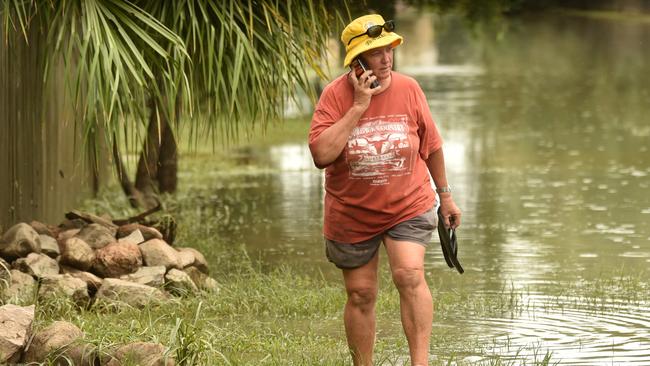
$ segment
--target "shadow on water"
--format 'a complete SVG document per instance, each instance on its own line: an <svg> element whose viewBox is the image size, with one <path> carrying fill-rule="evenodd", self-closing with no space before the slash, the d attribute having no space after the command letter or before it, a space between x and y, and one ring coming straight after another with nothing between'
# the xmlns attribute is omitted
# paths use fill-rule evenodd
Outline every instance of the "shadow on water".
<svg viewBox="0 0 650 366"><path fill-rule="evenodd" d="M444 136L449 176L465 216L459 235L461 259L467 272L461 277L446 268L436 240L427 252L426 269L441 302L445 294L464 293L488 299L509 290L520 294L516 306L485 316L486 312L451 308L441 310L434 331L450 335L439 347L442 354L454 348L453 341L474 337L485 351L462 356L486 358L493 354L527 358L525 347L550 353L563 364L642 364L650 358L650 329L647 296L638 301L629 301L640 287L625 292L625 280L605 293L596 291L577 297L569 289L581 288L580 284L597 282L619 270L625 273L645 273L636 283L648 283L646 268L650 263L650 157L648 150L650 127L644 117L650 90L650 26L642 23L593 19L557 15L511 22L499 40L488 36L471 37L458 21L427 16L429 20L420 23L428 32L404 31L405 39L417 39L416 33L431 37L413 47L434 47L418 53L406 43L400 51L400 71L415 76L427 94L432 112ZM196 176L190 172L182 176L206 220L214 220L222 240L245 244L251 256L268 268L281 264L323 273L327 278L338 279L338 272L324 260L321 231L323 188L323 174L313 167L305 140L290 139L268 147L255 147L239 151L243 164L227 171L212 172L208 162L200 162L201 179L209 180L194 187L190 183Z"/></svg>

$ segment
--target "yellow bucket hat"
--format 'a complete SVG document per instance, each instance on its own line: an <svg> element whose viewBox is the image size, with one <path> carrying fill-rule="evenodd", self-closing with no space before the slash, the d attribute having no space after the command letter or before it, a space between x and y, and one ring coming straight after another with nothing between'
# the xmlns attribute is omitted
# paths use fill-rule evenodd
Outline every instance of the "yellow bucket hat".
<svg viewBox="0 0 650 366"><path fill-rule="evenodd" d="M341 40L346 48L346 54L343 67L347 67L355 57L368 50L375 48L384 47L390 45L396 47L403 42L403 37L393 32L389 32L383 29L381 34L373 39L367 35L363 35L371 26L378 25L384 25L385 22L382 16L377 14L373 14L360 17L354 20L346 26L341 35Z"/></svg>

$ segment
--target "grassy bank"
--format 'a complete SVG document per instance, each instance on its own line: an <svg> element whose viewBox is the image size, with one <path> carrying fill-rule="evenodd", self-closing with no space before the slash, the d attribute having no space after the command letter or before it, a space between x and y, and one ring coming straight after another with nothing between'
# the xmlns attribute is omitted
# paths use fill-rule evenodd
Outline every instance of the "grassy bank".
<svg viewBox="0 0 650 366"><path fill-rule="evenodd" d="M180 194L180 198L167 197L166 204L174 209L179 221L178 245L196 247L205 254L211 266L211 274L219 283L218 291L180 298L141 309L99 303L91 309L79 309L69 302L58 300L38 303L36 327L43 327L56 320L67 320L79 326L86 334L86 340L102 349L133 341L162 342L181 365L350 365L342 322L342 308L346 298L341 283L313 273L306 274L282 265L269 269L248 256L244 246L224 242L219 239L218 227L200 211L193 209L192 200ZM435 282L431 283L436 305L436 316L431 348L433 365L554 365L553 355L541 344L522 347L503 344L501 340L486 341L476 329L453 328L453 319L513 318L524 312L544 312L547 308L585 306L594 312L610 298L625 299L635 304L649 301L646 274L630 274L620 271L615 273L603 273L602 278L558 287L558 292L545 298L545 304L531 303L529 292L505 285L499 292L474 293L463 283L471 278L459 277L457 291L444 291ZM400 327L398 295L386 271L382 271L380 295L377 306L378 330L376 359L378 365L408 365L408 348ZM105 192L104 197L86 203L86 209L124 216L117 192Z"/></svg>
<svg viewBox="0 0 650 366"><path fill-rule="evenodd" d="M97 346L100 350L124 343L139 341L159 342L168 347L170 352L181 365L350 365L343 331L341 311L345 298L342 287L337 283L330 283L321 278L303 275L288 268L279 268L263 274L240 248L215 247L210 257L225 265L212 267L213 274L219 283L218 291L175 299L163 304L151 305L142 309L98 303L90 309L80 309L71 303L62 299L38 303L35 328L43 327L56 320L67 320L77 325L85 332L87 341ZM378 305L379 330L377 348L377 365L408 365L408 348L400 329L398 295L387 278L382 278L382 287ZM522 360L503 359L497 354L490 355L487 346L463 333L434 332L432 347L438 364L445 365L453 360L459 364L488 365L525 364ZM523 305L517 300L518 294L505 291L497 296L471 296L464 294L436 293L439 317L458 316L460 312L473 316L492 316L515 311ZM486 355L484 360L463 361L466 355ZM540 350L539 364L548 364L544 360L545 354Z"/></svg>
<svg viewBox="0 0 650 366"><path fill-rule="evenodd" d="M252 146L272 145L289 141L305 141L308 121L292 120L282 128L226 148L212 149L210 145L201 143L181 150L180 189L176 195L163 197L166 211L176 219L178 225L176 245L196 248L204 254L210 264L211 275L219 284L217 291L201 293L138 309L107 304L97 304L90 309L81 309L62 299L38 303L35 327L41 328L57 320L67 320L79 326L86 333L86 340L103 350L115 345L136 341L158 342L165 345L180 365L350 365L342 319L345 296L341 282L327 278L316 270L306 271L286 263L260 263L246 251L246 243L223 239L224 231L240 225L239 230L252 230L257 223L241 222L240 217L229 213L241 206L240 197L231 194L220 178L229 174L244 176L273 168L263 165L264 159L249 159L250 155L259 153ZM596 278L554 284L552 293L540 294L506 284L498 290L481 290L473 283L480 274L459 276L451 271L454 287L442 286L449 273L431 275L436 311L431 347L432 365L547 365L559 362L543 343L526 345L510 343L507 332L490 332L496 320L516 319L522 315L551 313L564 309L610 314L618 306L642 306L650 301L649 274L617 270L612 272L604 272ZM378 330L376 353L376 365L408 365L408 348L400 326L398 296L384 265L381 272L381 287L377 306ZM82 210L124 219L135 214L117 187L110 187L97 198L86 202ZM236 184L250 184L244 179ZM484 333L499 334L492 338Z"/></svg>

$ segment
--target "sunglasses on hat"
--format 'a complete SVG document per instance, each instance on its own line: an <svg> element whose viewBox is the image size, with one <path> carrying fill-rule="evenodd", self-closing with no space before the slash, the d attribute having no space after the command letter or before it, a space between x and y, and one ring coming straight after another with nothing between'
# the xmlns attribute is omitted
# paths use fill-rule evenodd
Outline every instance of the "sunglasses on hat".
<svg viewBox="0 0 650 366"><path fill-rule="evenodd" d="M390 20L381 25L374 25L368 28L364 33L357 35L353 37L349 40L348 45L350 44L353 39L366 35L367 35L371 38L376 38L382 33L382 29L384 29L388 32L392 32L395 28L394 20Z"/></svg>

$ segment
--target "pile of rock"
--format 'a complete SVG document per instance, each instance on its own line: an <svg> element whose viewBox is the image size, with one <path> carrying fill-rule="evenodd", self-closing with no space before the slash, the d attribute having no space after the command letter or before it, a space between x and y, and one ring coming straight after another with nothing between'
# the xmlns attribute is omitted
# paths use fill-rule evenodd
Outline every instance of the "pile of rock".
<svg viewBox="0 0 650 366"><path fill-rule="evenodd" d="M163 345L155 343L139 342L109 348L100 352L94 346L83 342L84 333L72 323L57 321L37 332L32 332L32 325L34 318L34 305L23 307L9 304L0 307L0 364L14 364L19 363L32 364L45 362L49 364L64 365L91 366L95 365L114 366L125 364L131 364L151 366L168 366L176 364L173 357L169 356Z"/></svg>
<svg viewBox="0 0 650 366"><path fill-rule="evenodd" d="M217 282L208 275L208 266L204 256L196 249L170 246L157 229L139 224L114 225L110 220L90 215L83 215L64 221L58 228L33 221L29 224L20 223L12 227L0 237L0 297L6 305L0 307L0 364L20 362L42 362L47 360L78 365L119 365L125 363L143 365L174 365L174 360L168 356L164 346L155 343L137 342L98 352L95 348L83 341L83 332L72 324L58 321L32 335L31 325L34 318L34 306L18 306L11 303L33 304L40 298L67 296L81 306L90 307L97 301L120 302L139 307L154 301L163 301L172 295L181 295L203 290L217 290Z"/></svg>
<svg viewBox="0 0 650 366"><path fill-rule="evenodd" d="M88 306L97 300L124 302L133 306L143 306L152 301L165 300L171 294L185 294L201 290L216 290L216 281L208 276L208 266L204 256L194 248L172 247L164 241L160 232L154 228L138 224L115 225L108 220L91 215L91 218L67 220L57 227L49 226L38 222L20 223L10 228L0 239L0 295L7 303L34 303L37 298L66 295L82 306Z"/></svg>

